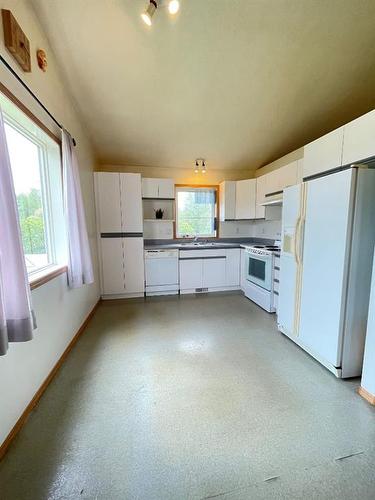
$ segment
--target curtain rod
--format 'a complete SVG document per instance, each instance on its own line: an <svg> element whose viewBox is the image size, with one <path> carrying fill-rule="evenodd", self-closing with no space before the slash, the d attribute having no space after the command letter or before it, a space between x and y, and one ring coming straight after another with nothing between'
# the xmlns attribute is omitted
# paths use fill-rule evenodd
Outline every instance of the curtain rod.
<svg viewBox="0 0 375 500"><path fill-rule="evenodd" d="M59 122L45 106L28 86L21 78L16 72L3 57L3 56L0 55L0 59L1 61L4 65L12 74L17 80L28 92L33 98L42 108L49 116L60 129L64 129L64 128ZM72 139L74 146L76 146L76 142L74 138L72 138Z"/></svg>

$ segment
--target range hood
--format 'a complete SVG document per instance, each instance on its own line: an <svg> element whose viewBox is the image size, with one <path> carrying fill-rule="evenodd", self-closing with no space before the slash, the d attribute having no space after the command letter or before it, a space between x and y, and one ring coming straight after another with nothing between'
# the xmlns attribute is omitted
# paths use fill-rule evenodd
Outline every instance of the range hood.
<svg viewBox="0 0 375 500"><path fill-rule="evenodd" d="M276 191L278 192L269 193L265 195L265 201L260 205L265 206L281 206L283 202L283 191Z"/></svg>

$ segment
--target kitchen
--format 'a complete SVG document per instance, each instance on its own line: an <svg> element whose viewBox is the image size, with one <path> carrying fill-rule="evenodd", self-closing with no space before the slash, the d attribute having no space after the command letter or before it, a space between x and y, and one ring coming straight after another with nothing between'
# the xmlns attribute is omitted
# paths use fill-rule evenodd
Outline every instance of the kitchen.
<svg viewBox="0 0 375 500"><path fill-rule="evenodd" d="M3 15L0 24L0 375L0 497L5 500L79 498L166 500L224 498L236 500L304 497L340 499L374 498L375 312L375 65L375 3L370 0L213 1L189 0L0 0Z"/></svg>
<svg viewBox="0 0 375 500"><path fill-rule="evenodd" d="M174 185L174 179L142 178L140 174L100 172L95 173L99 248L101 252L102 299L241 291L245 296L269 313L276 313L279 330L297 343L338 377L343 378L360 376L362 371L375 236L375 232L367 230L375 216L374 138L375 110L306 145L301 158L253 179L220 182L219 186ZM223 224L245 223L251 229L256 221L276 221L283 227L275 239L257 238L220 238L220 224L217 231L217 216ZM183 197L191 198L193 205L211 203L211 225L191 234L183 234ZM321 286L320 259L323 254L327 263L323 273L327 281L320 293L315 292ZM322 322L327 328L318 336ZM203 159L201 168L208 169Z"/></svg>

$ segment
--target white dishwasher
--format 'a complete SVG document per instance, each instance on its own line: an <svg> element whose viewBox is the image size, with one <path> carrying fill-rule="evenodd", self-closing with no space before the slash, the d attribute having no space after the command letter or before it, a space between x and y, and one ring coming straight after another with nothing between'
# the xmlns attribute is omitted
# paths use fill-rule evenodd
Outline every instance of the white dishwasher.
<svg viewBox="0 0 375 500"><path fill-rule="evenodd" d="M178 294L179 288L179 250L175 249L156 249L154 250L145 250L145 261L146 295L167 295Z"/></svg>

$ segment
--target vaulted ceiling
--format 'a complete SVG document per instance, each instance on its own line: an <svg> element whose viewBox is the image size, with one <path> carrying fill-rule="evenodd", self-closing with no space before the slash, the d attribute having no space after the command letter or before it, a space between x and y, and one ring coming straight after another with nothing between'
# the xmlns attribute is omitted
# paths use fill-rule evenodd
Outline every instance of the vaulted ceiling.
<svg viewBox="0 0 375 500"><path fill-rule="evenodd" d="M98 158L102 163L172 167L191 166L195 157L205 157L211 167L226 169L256 168L308 142L375 107L375 0L181 0L181 9L176 19L171 19L165 9L158 9L152 27L147 27L139 18L148 0L31 0L46 31L97 152Z"/></svg>

